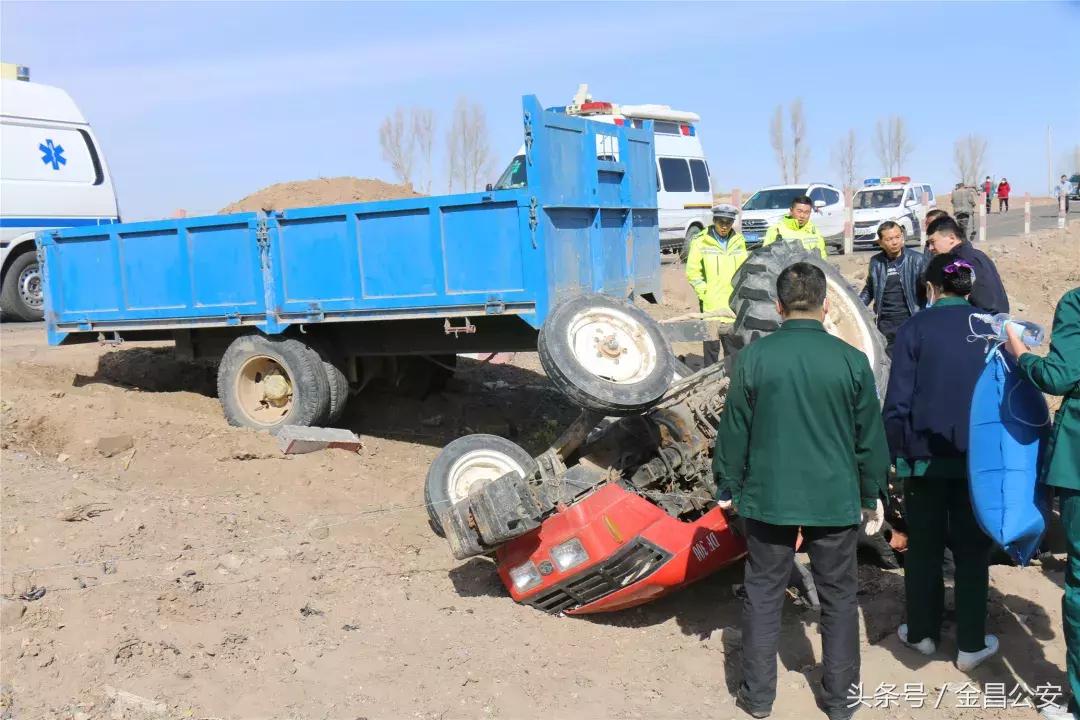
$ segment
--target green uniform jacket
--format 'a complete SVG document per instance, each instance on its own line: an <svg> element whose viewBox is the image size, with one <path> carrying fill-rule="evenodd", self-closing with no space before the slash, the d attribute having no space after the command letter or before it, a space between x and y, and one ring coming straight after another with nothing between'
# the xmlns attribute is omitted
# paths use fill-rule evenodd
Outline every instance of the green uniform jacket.
<svg viewBox="0 0 1080 720"><path fill-rule="evenodd" d="M797 221L790 214L786 214L779 222L768 228L763 241L763 245L769 245L776 241L778 237L784 240L801 242L808 251L818 251L823 259L827 259L827 251L824 239L812 220L807 222L804 226L798 228Z"/></svg>
<svg viewBox="0 0 1080 720"><path fill-rule="evenodd" d="M772 524L835 527L859 524L861 507L873 508L876 500L885 497L890 458L873 374L865 354L826 332L822 324L813 320L786 320L778 331L747 346L739 354L718 430L713 463L720 491L730 491L739 515Z"/></svg>
<svg viewBox="0 0 1080 720"><path fill-rule="evenodd" d="M1031 353L1022 354L1018 362L1021 372L1045 394L1064 396L1063 402L1056 414L1054 427L1045 451L1041 477L1046 484L1058 487L1080 490L1080 287L1067 292L1058 303L1054 317L1049 354L1045 357L1039 357Z"/></svg>
<svg viewBox="0 0 1080 720"><path fill-rule="evenodd" d="M748 256L745 239L741 234L733 232L728 238L726 243L722 243L710 232L711 228L699 233L692 239L687 259L686 275L701 304L702 312L709 313L729 309L728 300L733 288L732 283L733 275Z"/></svg>

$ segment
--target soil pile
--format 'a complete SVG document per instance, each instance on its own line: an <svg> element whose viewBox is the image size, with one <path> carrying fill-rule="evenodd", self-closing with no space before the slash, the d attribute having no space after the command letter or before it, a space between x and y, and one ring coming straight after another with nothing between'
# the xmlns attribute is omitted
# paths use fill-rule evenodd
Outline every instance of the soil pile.
<svg viewBox="0 0 1080 720"><path fill-rule="evenodd" d="M339 177L286 182L270 185L219 210L222 214L263 210L280 210L289 208L321 206L417 197L423 196L407 185L398 185L371 178Z"/></svg>

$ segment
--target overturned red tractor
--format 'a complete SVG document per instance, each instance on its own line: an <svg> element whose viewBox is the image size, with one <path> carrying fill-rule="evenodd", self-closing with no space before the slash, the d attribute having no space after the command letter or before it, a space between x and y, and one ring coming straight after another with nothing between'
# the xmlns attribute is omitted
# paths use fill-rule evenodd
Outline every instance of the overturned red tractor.
<svg viewBox="0 0 1080 720"><path fill-rule="evenodd" d="M567 301L553 311L542 328L538 345L541 362L554 385L583 411L550 449L533 458L509 440L490 435L467 435L445 446L428 471L425 495L433 529L446 538L456 559L493 554L501 578L515 600L550 613L582 614L618 610L648 602L742 559L746 547L733 519L717 506L712 452L728 386L727 369L732 358L693 373L673 356L667 335L683 338L678 327L663 327L638 308L603 296L587 295ZM883 341L857 295L834 268L794 243L779 242L754 252L736 275L731 303L735 321L719 325L726 330L726 346L735 358L738 349L780 326L774 305L776 276L797 261L813 262L826 272L830 302L827 329L867 353L882 391L889 369Z"/></svg>

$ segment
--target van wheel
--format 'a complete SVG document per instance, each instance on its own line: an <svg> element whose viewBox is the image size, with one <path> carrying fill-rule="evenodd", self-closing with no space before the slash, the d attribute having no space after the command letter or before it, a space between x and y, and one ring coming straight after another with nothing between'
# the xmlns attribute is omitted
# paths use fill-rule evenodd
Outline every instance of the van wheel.
<svg viewBox="0 0 1080 720"><path fill-rule="evenodd" d="M679 258L684 264L688 258L691 242L696 235L701 232L702 228L701 226L694 224L687 229L682 246L679 253Z"/></svg>
<svg viewBox="0 0 1080 720"><path fill-rule="evenodd" d="M286 425L317 426L324 422L330 410L330 385L324 361L315 350L296 339L251 334L239 337L230 344L220 363L218 377L218 394L226 418L231 425L275 432Z"/></svg>
<svg viewBox="0 0 1080 720"><path fill-rule="evenodd" d="M8 268L3 280L3 285L0 291L0 306L6 318L27 321L38 321L43 319L43 310L44 298L40 268L35 251L28 250L14 258Z"/></svg>

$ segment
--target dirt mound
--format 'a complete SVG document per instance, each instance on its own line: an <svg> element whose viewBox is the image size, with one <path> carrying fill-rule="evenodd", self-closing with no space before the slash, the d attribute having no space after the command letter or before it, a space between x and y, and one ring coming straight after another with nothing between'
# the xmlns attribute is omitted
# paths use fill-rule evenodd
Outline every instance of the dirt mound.
<svg viewBox="0 0 1080 720"><path fill-rule="evenodd" d="M319 206L418 197L423 196L406 185L396 185L376 179L348 177L336 177L279 183L269 186L223 208L219 212L223 214L255 211L267 209L280 210L290 208Z"/></svg>

